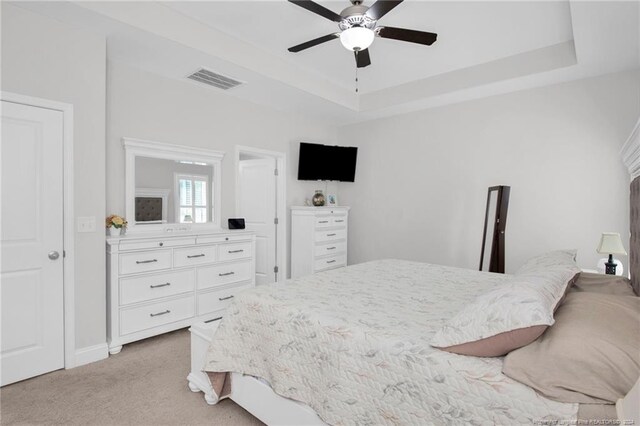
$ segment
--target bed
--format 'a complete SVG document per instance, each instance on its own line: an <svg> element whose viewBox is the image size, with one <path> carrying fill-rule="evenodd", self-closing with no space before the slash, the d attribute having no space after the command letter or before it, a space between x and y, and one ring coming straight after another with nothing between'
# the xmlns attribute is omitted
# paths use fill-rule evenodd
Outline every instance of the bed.
<svg viewBox="0 0 640 426"><path fill-rule="evenodd" d="M228 309L209 351L205 370L230 371L261 378L278 394L292 400L305 402L328 424L340 424L346 419L355 419L354 423L379 424L411 424L428 422L438 419L446 423L529 423L535 420L576 418L578 405L558 403L538 396L534 390L503 375L501 359L460 356L433 348L428 342L444 322L480 294L506 281L509 276L400 260L381 260L308 276L280 286L262 287L242 295Z"/></svg>
<svg viewBox="0 0 640 426"><path fill-rule="evenodd" d="M535 422L575 421L579 418L615 418L615 406L600 407L558 402L545 398L531 388L502 374L503 359L463 356L436 349L430 345L433 335L447 320L483 293L507 283L509 276L399 260L380 260L308 276L279 285L265 286L239 295L226 313L204 358L210 380L192 381L191 389L204 391L210 403L216 403L219 398L228 396L267 424L527 424ZM636 292L640 284L638 275L640 178L632 183L632 226L630 262ZM233 372L223 376L212 372Z"/></svg>

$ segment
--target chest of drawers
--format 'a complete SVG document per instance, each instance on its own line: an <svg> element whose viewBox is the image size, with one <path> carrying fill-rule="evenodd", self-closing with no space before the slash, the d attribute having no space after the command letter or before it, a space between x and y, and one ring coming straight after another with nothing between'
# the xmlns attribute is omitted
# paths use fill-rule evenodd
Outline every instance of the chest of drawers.
<svg viewBox="0 0 640 426"><path fill-rule="evenodd" d="M291 271L291 277L295 278L321 271L347 266L348 217L349 207L291 207L292 216Z"/></svg>
<svg viewBox="0 0 640 426"><path fill-rule="evenodd" d="M194 323L221 317L226 307L238 292L255 286L255 234L245 231L223 231L175 236L128 236L107 238L107 268L108 272L107 289L107 329L110 354L118 353L124 344L188 326Z"/></svg>

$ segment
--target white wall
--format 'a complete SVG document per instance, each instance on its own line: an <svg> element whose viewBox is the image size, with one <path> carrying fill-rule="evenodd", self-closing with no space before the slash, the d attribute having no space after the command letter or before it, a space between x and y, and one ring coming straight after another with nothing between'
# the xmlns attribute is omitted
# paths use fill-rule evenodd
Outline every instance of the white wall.
<svg viewBox="0 0 640 426"><path fill-rule="evenodd" d="M226 218L235 216L235 182L234 159L236 144L288 153L288 205L301 205L306 198L310 198L319 183L297 181L298 142L303 141L329 143L335 142L335 129L318 124L308 117L283 113L229 96L220 90L199 85L186 80L184 82L170 79L120 63L109 61L107 76L107 209L109 213L124 214L124 152L121 141L121 137L130 137L189 146L213 149L226 152L223 162L222 179L222 223L226 224Z"/></svg>
<svg viewBox="0 0 640 426"><path fill-rule="evenodd" d="M104 38L80 30L9 4L2 2L2 78L1 82L2 90L72 104L74 108L74 137L75 215L96 217L97 229L91 233L76 233L75 238L75 253L67 253L75 256L75 304L76 344L77 349L106 342L105 253L105 232L102 226L105 209L105 104L106 44Z"/></svg>
<svg viewBox="0 0 640 426"><path fill-rule="evenodd" d="M640 72L636 71L594 78L488 98L345 127L339 130L340 143L359 145L356 182L340 186L341 202L351 206L349 252L350 264L384 257L403 258L470 268L478 267L486 201L487 187L502 184L511 186L511 199L507 221L506 254L507 272L514 271L530 256L555 248L578 248L578 264L591 269L600 256L595 251L602 231L621 232L628 248L629 222L629 176L621 161L619 151L640 114Z"/></svg>

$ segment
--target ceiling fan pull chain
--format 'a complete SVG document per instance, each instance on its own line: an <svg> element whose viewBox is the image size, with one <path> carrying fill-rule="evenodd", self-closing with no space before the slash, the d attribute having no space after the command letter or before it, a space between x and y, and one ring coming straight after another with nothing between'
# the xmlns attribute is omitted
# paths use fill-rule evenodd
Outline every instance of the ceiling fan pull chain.
<svg viewBox="0 0 640 426"><path fill-rule="evenodd" d="M357 67L358 59L358 55L359 53L356 49L355 53L356 59L355 78L355 92L358 93L358 86L359 82L358 77L358 65Z"/></svg>

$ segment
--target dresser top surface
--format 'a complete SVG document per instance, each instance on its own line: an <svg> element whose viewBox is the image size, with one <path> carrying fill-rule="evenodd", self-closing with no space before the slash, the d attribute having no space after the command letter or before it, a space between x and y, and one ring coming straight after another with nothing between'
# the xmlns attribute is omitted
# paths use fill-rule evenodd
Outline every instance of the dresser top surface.
<svg viewBox="0 0 640 426"><path fill-rule="evenodd" d="M293 211L310 211L325 212L333 210L347 211L351 208L347 206L323 206L319 207L313 206L292 206L289 208Z"/></svg>
<svg viewBox="0 0 640 426"><path fill-rule="evenodd" d="M245 230L239 230L217 229L219 230L195 231L163 232L140 232L132 234L127 234L119 236L107 236L106 239L107 244L112 245L117 245L121 242L155 240L161 240L176 239L188 237L196 237L237 236L250 236L255 234L255 232L244 229Z"/></svg>

